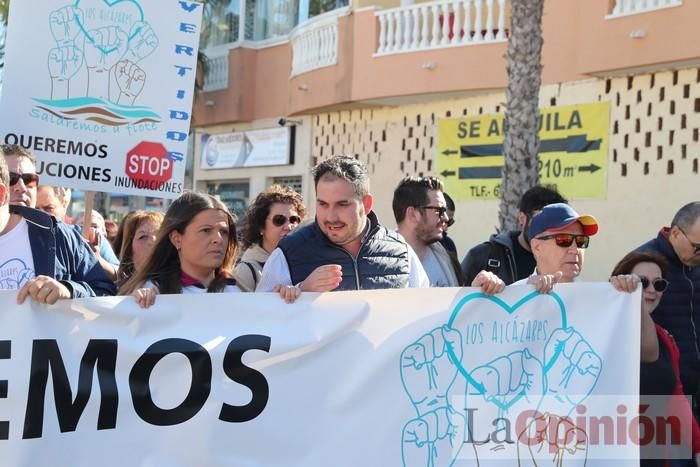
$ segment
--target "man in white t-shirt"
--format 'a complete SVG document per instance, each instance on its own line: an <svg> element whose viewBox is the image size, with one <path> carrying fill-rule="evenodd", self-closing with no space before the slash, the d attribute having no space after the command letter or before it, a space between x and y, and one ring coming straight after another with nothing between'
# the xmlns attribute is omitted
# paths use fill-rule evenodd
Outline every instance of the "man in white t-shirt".
<svg viewBox="0 0 700 467"><path fill-rule="evenodd" d="M22 304L27 297L43 303L53 304L59 299L73 298L100 295L113 295L117 292L114 284L107 278L89 247L75 230L57 221L50 215L23 205L10 205L11 188L21 183L26 186L22 173L10 172L6 163L4 155L0 155L0 289L9 290L18 290L17 302Z"/></svg>

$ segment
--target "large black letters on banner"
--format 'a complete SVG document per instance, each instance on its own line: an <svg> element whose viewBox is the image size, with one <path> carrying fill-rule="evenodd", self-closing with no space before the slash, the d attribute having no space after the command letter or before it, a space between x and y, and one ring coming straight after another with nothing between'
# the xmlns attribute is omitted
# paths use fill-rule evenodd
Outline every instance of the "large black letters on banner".
<svg viewBox="0 0 700 467"><path fill-rule="evenodd" d="M57 417L61 432L75 431L79 420L89 400L92 386L93 371L96 367L101 397L97 426L97 430L114 429L116 425L118 402L118 393L115 375L117 352L117 340L90 340L80 362L77 393L74 400L64 364L56 340L33 340L28 396L24 424L23 439L41 438L43 429L45 395L48 381L49 368L51 371Z"/></svg>
<svg viewBox="0 0 700 467"><path fill-rule="evenodd" d="M252 368L245 366L242 362L242 355L249 350L262 350L269 353L271 337L260 335L245 335L236 338L230 342L226 351L223 364L226 375L234 381L249 388L252 393L251 401L243 406L234 406L227 404L223 404L219 417L220 420L228 422L246 422L252 420L262 413L268 401L269 395L269 386L263 374Z"/></svg>
<svg viewBox="0 0 700 467"><path fill-rule="evenodd" d="M212 365L210 357L206 349L199 344L190 340L175 338L169 338L157 342L151 345L141 357L135 363L129 375L129 382L134 408L139 417L148 423L159 426L167 426L179 424L190 419L200 411L207 399L211 391ZM181 404L171 409L163 409L156 406L152 398L150 388L150 376L156 364L167 355L173 353L182 353L189 361L192 372L192 378L189 392Z"/></svg>

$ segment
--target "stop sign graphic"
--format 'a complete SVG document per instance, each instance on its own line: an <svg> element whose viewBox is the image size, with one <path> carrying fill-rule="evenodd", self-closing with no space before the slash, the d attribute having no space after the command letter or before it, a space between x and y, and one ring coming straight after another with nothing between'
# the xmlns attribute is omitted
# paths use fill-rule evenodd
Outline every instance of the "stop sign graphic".
<svg viewBox="0 0 700 467"><path fill-rule="evenodd" d="M168 156L166 148L160 143L143 141L137 145L127 153L126 164L126 173L131 179L158 183L166 182L172 178L173 170L173 162Z"/></svg>

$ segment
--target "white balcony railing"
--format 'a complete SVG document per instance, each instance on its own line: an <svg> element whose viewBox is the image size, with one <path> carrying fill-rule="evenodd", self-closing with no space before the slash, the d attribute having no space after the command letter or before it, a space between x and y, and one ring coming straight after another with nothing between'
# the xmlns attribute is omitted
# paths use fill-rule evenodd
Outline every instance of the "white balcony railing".
<svg viewBox="0 0 700 467"><path fill-rule="evenodd" d="M376 13L379 23L379 42L376 55L381 55L445 47L498 42L507 40L506 21L506 0L441 0L436 2L422 3L379 11Z"/></svg>
<svg viewBox="0 0 700 467"><path fill-rule="evenodd" d="M207 59L207 70L204 77L203 91L207 92L225 89L228 87L229 67L229 48L217 50L216 52L205 52Z"/></svg>
<svg viewBox="0 0 700 467"><path fill-rule="evenodd" d="M290 40L292 47L292 66L290 78L319 68L336 65L338 58L338 17L348 14L348 8L342 8L314 18L293 30L290 34Z"/></svg>
<svg viewBox="0 0 700 467"><path fill-rule="evenodd" d="M660 9L678 6L682 5L682 0L616 0L612 12L608 17L609 18L647 12Z"/></svg>

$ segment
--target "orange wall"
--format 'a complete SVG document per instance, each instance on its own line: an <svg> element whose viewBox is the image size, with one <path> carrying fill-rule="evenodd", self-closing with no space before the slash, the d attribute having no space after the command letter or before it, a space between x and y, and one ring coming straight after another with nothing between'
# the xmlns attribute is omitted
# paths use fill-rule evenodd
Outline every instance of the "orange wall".
<svg viewBox="0 0 700 467"><path fill-rule="evenodd" d="M578 72L585 74L604 74L619 70L698 60L700 56L700 42L697 35L697 23L700 18L700 0L685 0L681 6L613 19L603 19L608 10L608 0L585 0L586 7L579 10L581 28L579 36ZM639 39L630 38L630 33L637 30L646 30L646 37Z"/></svg>
<svg viewBox="0 0 700 467"><path fill-rule="evenodd" d="M374 9L364 9L339 18L338 65L318 69L290 79L292 52L289 42L256 50L243 48L231 49L229 57L229 86L227 90L200 94L195 101L194 125L201 126L230 122L250 121L311 112L320 109L387 98L453 92L481 92L506 86L506 43L500 43L447 48L374 57L377 45L378 27ZM694 36L695 23L700 16L700 0L687 0L682 6L614 19L606 19L610 0L546 0L543 21L543 85L578 80L591 75L618 73L638 68L700 59L700 42ZM645 30L648 36L641 39L629 39L630 31ZM423 65L429 62L435 65L435 69L425 69ZM214 106L204 106L205 101L214 101Z"/></svg>

